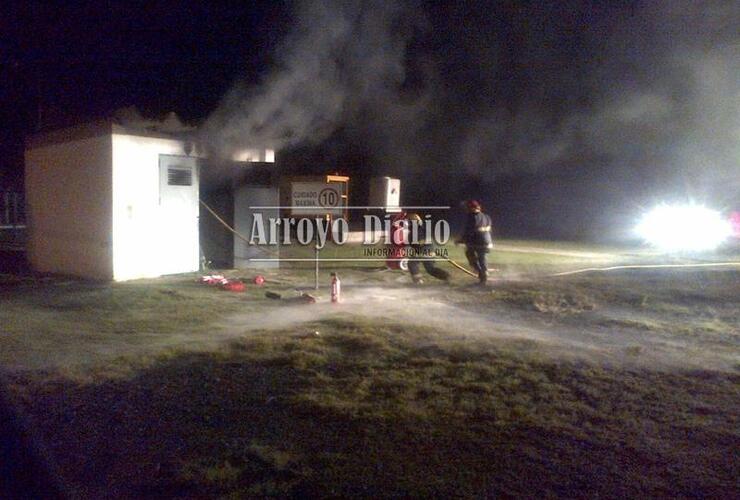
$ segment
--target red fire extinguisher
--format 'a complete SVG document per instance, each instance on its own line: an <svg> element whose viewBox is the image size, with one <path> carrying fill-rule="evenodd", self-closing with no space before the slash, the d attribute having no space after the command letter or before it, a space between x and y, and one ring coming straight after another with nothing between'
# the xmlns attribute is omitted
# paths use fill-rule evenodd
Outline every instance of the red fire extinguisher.
<svg viewBox="0 0 740 500"><path fill-rule="evenodd" d="M336 273L331 273L332 278L331 285L331 303L339 303L341 294L341 281Z"/></svg>

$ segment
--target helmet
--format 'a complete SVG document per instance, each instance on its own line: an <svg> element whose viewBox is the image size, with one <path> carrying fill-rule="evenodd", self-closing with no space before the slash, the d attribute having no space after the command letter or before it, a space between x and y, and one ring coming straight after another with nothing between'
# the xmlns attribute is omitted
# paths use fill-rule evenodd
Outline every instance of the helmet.
<svg viewBox="0 0 740 500"><path fill-rule="evenodd" d="M481 207L480 203L476 200L467 200L466 205L467 209L472 212L475 211L480 211Z"/></svg>

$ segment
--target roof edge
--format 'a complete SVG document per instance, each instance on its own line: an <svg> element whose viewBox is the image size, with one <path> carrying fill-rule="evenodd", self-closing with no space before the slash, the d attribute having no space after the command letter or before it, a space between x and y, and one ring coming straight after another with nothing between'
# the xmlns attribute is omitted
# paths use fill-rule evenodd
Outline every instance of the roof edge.
<svg viewBox="0 0 740 500"><path fill-rule="evenodd" d="M31 149L107 135L115 134L173 140L184 142L188 141L194 142L193 133L169 133L156 130L150 130L121 125L113 119L101 119L90 122L36 133L27 136L25 140L25 149Z"/></svg>
<svg viewBox="0 0 740 500"><path fill-rule="evenodd" d="M111 134L113 125L111 119L104 119L47 131L38 132L25 137L25 150L32 149L79 140Z"/></svg>

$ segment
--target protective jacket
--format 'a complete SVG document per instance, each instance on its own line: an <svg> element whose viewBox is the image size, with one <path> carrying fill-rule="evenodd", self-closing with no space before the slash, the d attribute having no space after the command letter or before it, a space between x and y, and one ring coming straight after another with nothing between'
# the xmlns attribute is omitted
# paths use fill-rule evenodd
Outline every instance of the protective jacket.
<svg viewBox="0 0 740 500"><path fill-rule="evenodd" d="M466 245L476 247L491 248L493 244L491 233L491 218L486 214L482 212L468 213L465 228L463 235L463 241Z"/></svg>

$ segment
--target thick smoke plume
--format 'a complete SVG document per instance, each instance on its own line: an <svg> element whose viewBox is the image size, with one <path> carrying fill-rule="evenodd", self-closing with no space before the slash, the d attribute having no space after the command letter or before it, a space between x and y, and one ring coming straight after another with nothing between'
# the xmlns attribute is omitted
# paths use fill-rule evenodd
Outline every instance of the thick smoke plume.
<svg viewBox="0 0 740 500"><path fill-rule="evenodd" d="M740 4L732 1L574 2L412 4L400 2L303 2L296 4L294 26L275 54L275 64L256 87L236 86L204 127L209 146L225 154L244 146L271 147L299 162L296 148L324 150L327 161L343 162L349 156L385 173L413 176L431 192L441 183L452 188L465 177L486 186L502 174L533 173L540 176L575 175L604 189L628 191L635 186L692 186L686 194L702 196L705 188L734 185L724 201L730 203L740 188L740 37Z"/></svg>
<svg viewBox="0 0 740 500"><path fill-rule="evenodd" d="M405 57L407 44L413 30L413 18L410 7L395 2L354 0L345 2L303 2L296 5L295 26L277 50L275 67L257 87L238 86L227 95L221 106L210 118L205 128L207 142L218 152L227 154L242 147L266 147L280 150L302 144L317 144L328 138L339 127L355 119L360 107L382 96L396 97L395 93L406 77Z"/></svg>

